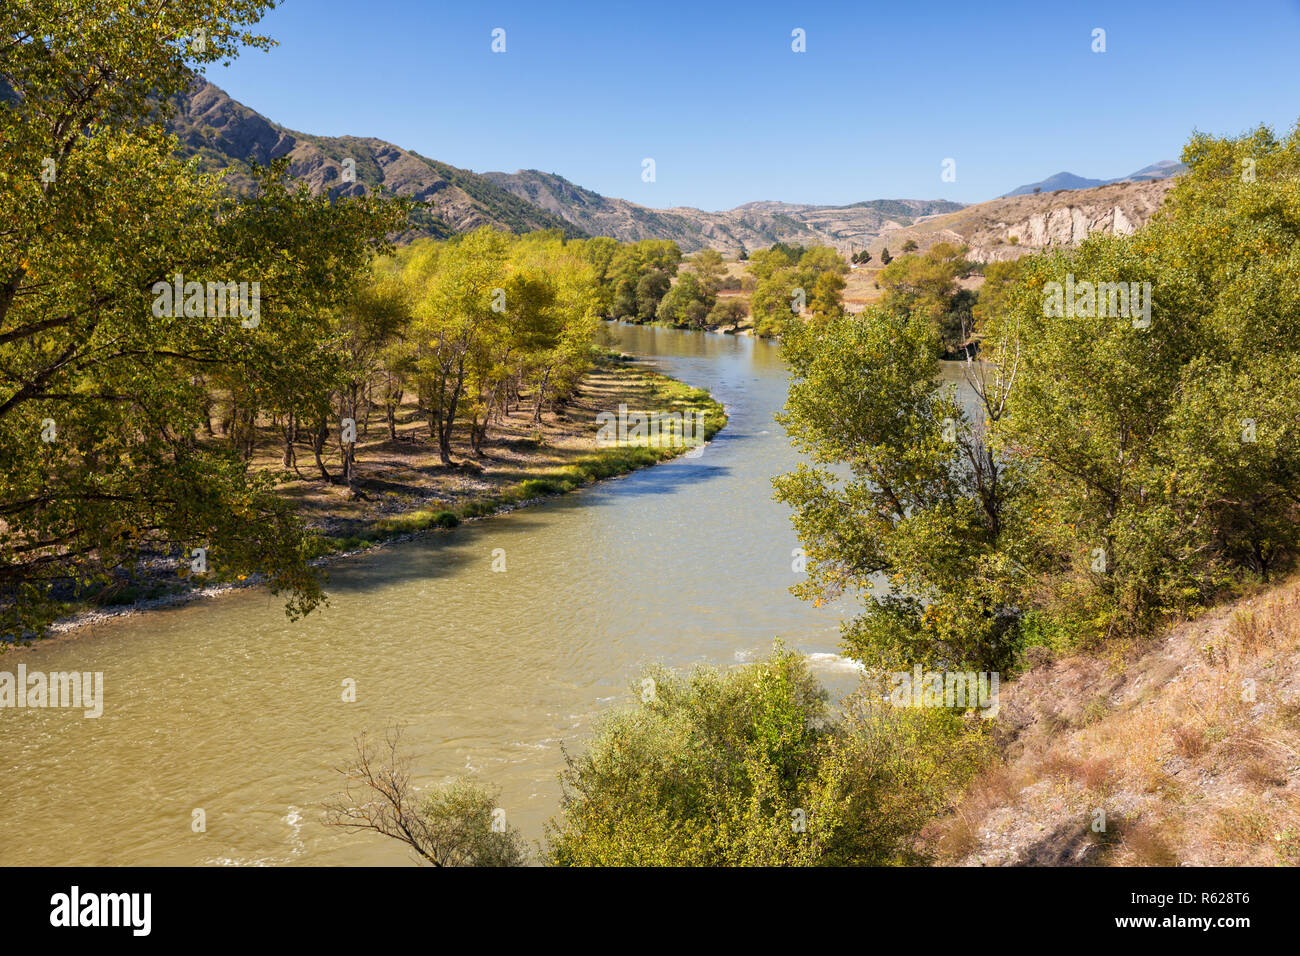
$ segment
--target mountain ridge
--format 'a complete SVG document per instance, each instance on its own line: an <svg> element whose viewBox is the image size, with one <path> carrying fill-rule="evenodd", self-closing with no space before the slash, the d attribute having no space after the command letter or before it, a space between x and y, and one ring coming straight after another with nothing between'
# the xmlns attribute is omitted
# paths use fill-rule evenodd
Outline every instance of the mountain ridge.
<svg viewBox="0 0 1300 956"><path fill-rule="evenodd" d="M1060 190L1074 190L1094 188L1100 186L1126 182L1145 182L1166 179L1179 175L1188 168L1180 162L1169 160L1162 160L1144 167L1125 176L1108 179L1091 179L1066 171L1059 172L1040 181L1023 185L996 198L1004 198L1041 192L1052 192Z"/></svg>
<svg viewBox="0 0 1300 956"><path fill-rule="evenodd" d="M709 211L691 207L653 208L595 192L556 174L528 168L511 173L461 169L374 137L316 135L287 129L239 102L199 75L190 90L175 100L169 128L178 136L182 156L195 157L206 171L225 171L233 189L244 192L252 185L243 163L265 164L287 156L290 175L306 183L313 192L336 196L359 195L377 189L417 201L411 228L399 239L446 237L484 225L516 232L555 228L572 238L607 236L623 241L668 238L688 253L708 247L733 255L781 243L829 245L844 253L894 242L915 233L918 240L959 237L947 227L948 219L978 207L950 200L872 199L837 206L757 200L725 210ZM1099 181L1060 172L1043 183L1065 182L1050 191L1089 189L1120 182L1131 186L1171 179L1186 167L1164 160L1117 180ZM1040 225L1034 216L1016 225L1027 247L1038 245L1031 234L1044 231L1043 244L1059 243L1057 224ZM1115 221L1123 232L1130 222L1142 222L1152 211L1145 195L1137 209L1124 205ZM969 236L976 246L1001 245L993 235ZM998 200L1030 196L1037 184L1029 184ZM985 248L988 259L1006 257L1012 250ZM1001 218L1019 219L1018 211L1006 209ZM1098 218L1091 228L1110 228ZM926 225L937 220L945 227L937 230Z"/></svg>

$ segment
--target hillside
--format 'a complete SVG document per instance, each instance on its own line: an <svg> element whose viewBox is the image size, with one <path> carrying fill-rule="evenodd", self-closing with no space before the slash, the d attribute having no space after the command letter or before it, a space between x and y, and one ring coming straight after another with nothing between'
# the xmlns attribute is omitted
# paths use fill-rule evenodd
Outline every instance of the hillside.
<svg viewBox="0 0 1300 956"><path fill-rule="evenodd" d="M1008 260L1056 246L1075 246L1094 233L1132 234L1155 213L1174 184L1173 178L1147 182L1111 184L1084 190L1063 190L1052 193L1005 197L966 207L954 213L933 217L915 225L888 230L866 246L876 256L884 246L897 253L909 238L923 248L944 240L969 245L971 258L981 262Z"/></svg>
<svg viewBox="0 0 1300 956"><path fill-rule="evenodd" d="M171 125L185 156L197 156L206 170L227 170L237 190L250 183L242 164L290 157L290 173L318 192L347 196L381 188L424 203L413 217L416 227L405 238L423 235L442 237L486 225L518 232L558 228L573 237L600 235L625 241L671 238L687 253L710 247L732 255L781 242L830 245L846 253L866 247L878 258L882 246L897 250L910 238L923 248L940 240L965 242L979 261L1011 258L1054 245L1074 245L1090 232L1133 231L1158 207L1171 178L1006 197L972 206L945 200L878 199L837 206L758 201L715 213L689 207L654 209L585 189L556 174L531 170L479 173L457 168L379 139L353 136L325 137L288 130L238 102L199 76L191 91L178 99ZM1161 163L1132 174L1173 176L1178 164ZM355 163L355 181L344 181L345 159Z"/></svg>
<svg viewBox="0 0 1300 956"><path fill-rule="evenodd" d="M869 264L855 268L848 277L843 299L852 311L880 298L874 280L883 266L881 254L885 248L897 257L908 241L915 242L920 252L940 242L969 246L967 257L976 262L1004 261L1056 247L1075 247L1091 234L1131 234L1143 226L1160 207L1174 182L1172 178L1143 182L1124 182L1085 189L1004 197L919 221L915 225L890 227L865 245L873 257ZM965 287L979 288L981 275L962 282Z"/></svg>
<svg viewBox="0 0 1300 956"><path fill-rule="evenodd" d="M1054 660L1044 653L1028 673L1002 688L996 727L1005 761L978 779L954 814L932 828L927 837L942 861L963 865L1300 865L1300 578L1176 626L1151 644L1108 656L1074 655ZM1104 830L1094 829L1098 809L1105 812Z"/></svg>
<svg viewBox="0 0 1300 956"><path fill-rule="evenodd" d="M865 244L886 228L910 225L926 216L960 210L963 204L942 200L873 200L842 206L824 206L755 201L726 211L710 212L690 207L656 210L624 200L606 197L578 186L556 174L524 169L515 173L489 172L483 175L498 186L564 219L590 234L609 236L626 242L642 239L673 239L688 253L707 247L731 254L763 248L782 241L800 244L823 243L845 251Z"/></svg>
<svg viewBox="0 0 1300 956"><path fill-rule="evenodd" d="M562 228L570 237L586 235L569 222L513 195L480 175L433 160L378 139L353 137L323 137L294 132L278 125L236 101L216 86L198 76L190 93L178 99L170 127L180 140L183 155L197 156L207 170L230 169L230 180L238 190L250 183L240 164L247 162L262 164L286 156L290 158L289 174L306 182L314 192L328 191L332 196L364 193L379 188L423 202L424 206L411 217L416 226L408 238L419 235L443 237L487 224L519 233L539 229ZM355 182L344 182L344 159L355 161Z"/></svg>

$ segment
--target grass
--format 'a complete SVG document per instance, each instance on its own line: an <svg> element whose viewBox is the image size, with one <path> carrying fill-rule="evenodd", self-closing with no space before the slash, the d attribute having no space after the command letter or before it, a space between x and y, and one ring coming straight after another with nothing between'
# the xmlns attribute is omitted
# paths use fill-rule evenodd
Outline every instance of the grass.
<svg viewBox="0 0 1300 956"><path fill-rule="evenodd" d="M658 447L622 446L599 448L565 465L544 469L514 484L459 502L452 507L419 509L377 519L345 536L314 535L308 539L308 555L313 559L370 548L399 537L422 532L453 529L465 520L487 517L539 499L564 495L597 481L616 477L677 457L689 449L683 444ZM724 409L706 390L695 388L650 370L638 370L650 383L649 393L644 400L646 407L662 412L703 413L705 441L712 439L728 422Z"/></svg>
<svg viewBox="0 0 1300 956"><path fill-rule="evenodd" d="M1110 865L1300 865L1300 721L1300 581L1300 577L1179 623L1114 663L1082 652L1044 662L1003 687L1001 722L1004 764L978 777L953 814L929 833L939 858L949 862L1013 863L1060 856L1074 826L1098 806L1114 821L1119 841L1074 862Z"/></svg>

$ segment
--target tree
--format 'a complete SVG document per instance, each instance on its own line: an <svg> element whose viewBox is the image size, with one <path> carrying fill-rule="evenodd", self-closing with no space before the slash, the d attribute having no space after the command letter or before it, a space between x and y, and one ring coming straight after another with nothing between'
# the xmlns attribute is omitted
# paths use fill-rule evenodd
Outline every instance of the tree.
<svg viewBox="0 0 1300 956"><path fill-rule="evenodd" d="M816 319L824 319L841 314L841 295L846 285L844 278L836 272L829 271L819 274L814 282L808 304L810 314Z"/></svg>
<svg viewBox="0 0 1300 956"><path fill-rule="evenodd" d="M412 783L411 759L399 751L400 729L390 729L383 744L376 744L363 735L356 742L357 759L350 766L339 771L346 780L343 791L325 804L327 824L356 832L375 832L404 843L423 861L436 867L451 866L487 867L522 866L528 861L525 844L517 829L507 824L495 805L497 794L464 778L419 797Z"/></svg>
<svg viewBox="0 0 1300 956"><path fill-rule="evenodd" d="M903 315L915 313L922 315L931 326L945 351L953 351L964 342L969 332L972 296L963 295L957 279L971 268L964 256L967 248L939 242L921 255L901 257L890 262L877 276L877 282L884 291L881 302L884 307Z"/></svg>
<svg viewBox="0 0 1300 956"><path fill-rule="evenodd" d="M919 248L917 243L912 239L907 239L902 247L903 254L909 254L915 252Z"/></svg>
<svg viewBox="0 0 1300 956"><path fill-rule="evenodd" d="M635 316L638 322L647 322L653 320L660 302L671 287L671 277L667 271L655 269L640 276L635 287Z"/></svg>
<svg viewBox="0 0 1300 956"><path fill-rule="evenodd" d="M710 247L695 254L689 261L690 270L699 277L701 287L705 294L706 307L711 309L727 272L725 262L720 252Z"/></svg>
<svg viewBox="0 0 1300 956"><path fill-rule="evenodd" d="M702 327L711 305L710 298L703 281L693 272L682 272L677 281L659 303L657 317L659 321L675 326L697 328ZM712 298L716 300L716 294Z"/></svg>
<svg viewBox="0 0 1300 956"><path fill-rule="evenodd" d="M444 466L451 465L452 435L476 357L488 346L493 335L505 321L503 313L493 308L504 270L507 239L491 227L481 227L436 252L413 262L413 279L420 287L414 304L415 336L419 346L416 359L416 379L427 415L430 434L437 442L440 459Z"/></svg>
<svg viewBox="0 0 1300 956"><path fill-rule="evenodd" d="M845 286L842 276L849 271L848 265L834 249L825 246L793 247L778 244L770 249L756 252L748 268L751 275L756 281L751 301L755 333L761 336L780 335L784 325L804 308L818 318L840 310L840 294Z"/></svg>
<svg viewBox="0 0 1300 956"><path fill-rule="evenodd" d="M774 246L770 249L756 251L750 258L747 271L760 282L771 277L777 271L796 266L799 259Z"/></svg>
<svg viewBox="0 0 1300 956"><path fill-rule="evenodd" d="M597 294L595 304L598 316L614 316L615 289L614 272L616 260L620 250L620 242L608 237L594 237L587 240L576 240L565 243L576 255L592 267L593 280L596 284Z"/></svg>
<svg viewBox="0 0 1300 956"><path fill-rule="evenodd" d="M972 320L974 332L982 332L994 318L1005 313L1011 306L1021 280L1021 268L1018 260L1000 262L989 262L984 267L985 281L979 290L977 300L972 309Z"/></svg>
<svg viewBox="0 0 1300 956"><path fill-rule="evenodd" d="M1021 483L1017 467L995 455L986 438L988 426L1000 417L1010 378L976 379L980 416L972 421L952 395L939 388L937 349L930 326L920 315L905 316L874 306L857 315L840 315L816 324L790 323L781 344L792 374L786 409L780 417L794 444L812 460L775 480L776 497L793 507L794 525L807 556L807 580L792 590L801 597L821 602L849 591L863 595L864 612L844 628L846 647L870 668L905 670L916 664L1000 671L1014 660L1018 637L1014 573L1020 554L1019 506Z"/></svg>
<svg viewBox="0 0 1300 956"><path fill-rule="evenodd" d="M719 299L707 319L709 325L716 327L729 326L732 332L737 331L740 323L748 316L749 309L743 301L733 298Z"/></svg>
<svg viewBox="0 0 1300 956"><path fill-rule="evenodd" d="M359 497L355 454L361 393L379 373L386 350L410 322L410 304L406 288L392 276L371 275L358 285L351 298L337 312L335 319L336 341L339 352L339 420L351 420L354 441L343 441L343 429L340 425L341 458L343 463L342 479L348 486L350 497Z"/></svg>
<svg viewBox="0 0 1300 956"><path fill-rule="evenodd" d="M284 184L284 163L256 173L252 194L237 202L224 193L221 182L176 159L160 124L171 96L186 88L194 66L230 59L244 45L265 48L271 41L247 31L267 4L242 0L176 0L144 15L128 1L80 5L74 18L60 5L15 0L0 11L0 77L13 94L0 111L0 222L0 476L0 634L39 634L65 600L111 584L115 570L134 568L140 555L184 557L181 571L207 566L223 578L261 572L276 593L287 593L290 615L305 613L321 599L320 582L303 555L303 529L273 489L273 476L249 473L246 436L224 447L198 438L210 429L211 385L221 386L246 422L261 404L282 402L293 379L318 374L313 366L333 309L342 303L373 251L401 221L394 207L374 198L330 202ZM202 547L205 561L191 565L189 556Z"/></svg>
<svg viewBox="0 0 1300 956"><path fill-rule="evenodd" d="M1300 291L1293 280L1300 248L1300 132L1280 141L1264 127L1235 140L1196 135L1182 154L1190 170L1171 191L1166 213L1131 237L1090 237L1078 250L1022 258L1019 277L1005 284L997 313L988 316L988 331L1020 342L1021 372L999 429L1000 441L1034 466L1032 489L1042 518L1037 547L1045 592L1056 596L1038 609L1047 626L1075 641L1144 633L1168 616L1210 599L1229 583L1248 575L1268 576L1293 560L1298 548L1297 503L1300 499L1300 399L1293 385L1300 348ZM1245 159L1257 170L1253 181L1241 175Z"/></svg>
<svg viewBox="0 0 1300 956"><path fill-rule="evenodd" d="M754 319L754 333L760 336L767 337L781 334L785 327L798 312L797 308L798 298L795 293L800 279L797 269L787 265L760 279L751 297L750 305Z"/></svg>
<svg viewBox="0 0 1300 956"><path fill-rule="evenodd" d="M824 273L831 273L843 276L849 272L848 265L836 250L828 246L814 246L807 249L797 261L801 271L810 276L812 280Z"/></svg>
<svg viewBox="0 0 1300 956"><path fill-rule="evenodd" d="M676 243L668 240L642 240L621 247L610 263L607 281L612 285L613 314L614 318L630 318L643 322L653 320L659 301L668 290L681 262L681 252Z"/></svg>

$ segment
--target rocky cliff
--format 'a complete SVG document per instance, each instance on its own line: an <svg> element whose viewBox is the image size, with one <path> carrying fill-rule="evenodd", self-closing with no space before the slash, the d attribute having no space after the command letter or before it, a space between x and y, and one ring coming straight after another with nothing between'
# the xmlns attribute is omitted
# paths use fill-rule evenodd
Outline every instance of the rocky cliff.
<svg viewBox="0 0 1300 956"><path fill-rule="evenodd" d="M923 249L941 241L968 245L971 260L983 262L1016 259L1023 255L1056 247L1075 247L1092 233L1130 235L1147 222L1160 207L1175 181L1171 178L1144 182L1123 182L1085 189L1004 197L965 208L955 213L932 217L912 226L886 230L867 245L878 261L880 249L887 247L896 255L909 239Z"/></svg>

